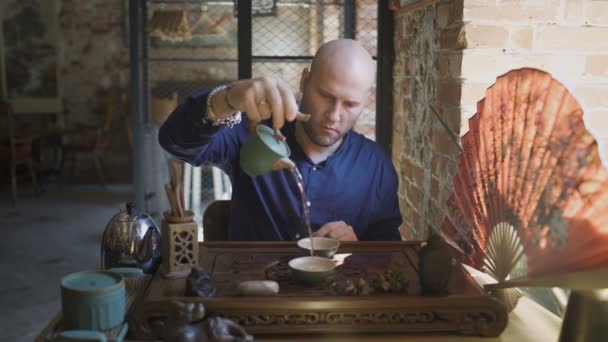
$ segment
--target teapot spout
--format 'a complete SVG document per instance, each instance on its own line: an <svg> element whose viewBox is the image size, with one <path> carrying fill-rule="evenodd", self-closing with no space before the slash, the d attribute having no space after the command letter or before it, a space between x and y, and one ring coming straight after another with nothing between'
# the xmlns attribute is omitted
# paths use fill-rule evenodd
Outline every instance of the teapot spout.
<svg viewBox="0 0 608 342"><path fill-rule="evenodd" d="M296 169L296 166L294 162L290 159L286 157L276 161L272 166L272 170L275 171L285 169L292 171L292 170Z"/></svg>

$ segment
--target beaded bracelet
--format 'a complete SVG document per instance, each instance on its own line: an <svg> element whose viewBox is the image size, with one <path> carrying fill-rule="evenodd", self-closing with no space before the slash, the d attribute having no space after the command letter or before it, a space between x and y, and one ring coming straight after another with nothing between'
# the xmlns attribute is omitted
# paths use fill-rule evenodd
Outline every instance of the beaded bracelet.
<svg viewBox="0 0 608 342"><path fill-rule="evenodd" d="M206 114L203 118L203 122L208 123L214 126L218 126L221 125L231 127L241 122L242 115L240 111L236 111L236 109L229 102L227 98L227 93L225 99L226 103L231 110L235 110L236 112L229 116L224 118L220 118L216 115L212 105L212 97L218 93L224 90L229 91L232 86L232 84L228 85L221 85L215 88L208 94L207 99L207 109Z"/></svg>

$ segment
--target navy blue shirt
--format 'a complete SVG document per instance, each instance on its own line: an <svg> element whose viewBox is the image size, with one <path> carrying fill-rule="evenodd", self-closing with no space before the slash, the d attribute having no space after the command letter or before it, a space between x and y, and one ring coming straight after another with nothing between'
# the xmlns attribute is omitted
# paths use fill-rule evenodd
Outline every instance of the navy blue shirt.
<svg viewBox="0 0 608 342"><path fill-rule="evenodd" d="M250 177L239 168L239 149L249 136L246 114L243 121L232 128L208 125L202 121L206 108L206 92L198 92L189 97L186 102L177 107L160 129L159 142L169 152L179 158L194 165L211 164L220 167L229 175L233 188L228 234L229 240L294 240L308 235L303 218L301 199L293 173L287 170L275 171L262 176ZM306 156L295 139L295 123L286 123L282 130L291 149L290 157L296 164L303 177L306 196L308 197L312 226L316 228L333 221L343 221L352 227L359 240L400 240L399 227L402 221L397 197L398 179L391 160L378 144L351 130L346 135L342 146L322 163L315 164Z"/></svg>

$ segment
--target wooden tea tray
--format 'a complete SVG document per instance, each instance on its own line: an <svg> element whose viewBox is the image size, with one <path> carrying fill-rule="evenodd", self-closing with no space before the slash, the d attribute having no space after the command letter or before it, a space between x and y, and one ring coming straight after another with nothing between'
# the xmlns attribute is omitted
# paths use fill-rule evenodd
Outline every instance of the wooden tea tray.
<svg viewBox="0 0 608 342"><path fill-rule="evenodd" d="M420 281L417 273L419 242L363 242L343 243L334 258L339 264L335 272L348 277L358 277L393 269L402 269L408 280L408 294L392 293L376 293L365 296L336 296L329 283L313 287L308 287L295 282L285 264L292 258L305 255L293 242L208 242L199 244L200 263L210 275L217 292L213 298L185 297L185 278L172 280L162 278L158 272L152 280L139 312L145 317L138 317L139 339L152 339L154 328L145 324L167 319L168 314L165 309L169 300L193 303L203 303L208 315L217 315L235 320L251 334L298 334L321 333L396 332L457 334L487 336L497 336L505 329L507 322L507 312L502 304L485 293L461 266L455 266L449 284L449 294L440 296L421 295ZM240 297L236 290L237 283L246 280L261 280L270 278L279 282L280 290L278 295L270 297Z"/></svg>

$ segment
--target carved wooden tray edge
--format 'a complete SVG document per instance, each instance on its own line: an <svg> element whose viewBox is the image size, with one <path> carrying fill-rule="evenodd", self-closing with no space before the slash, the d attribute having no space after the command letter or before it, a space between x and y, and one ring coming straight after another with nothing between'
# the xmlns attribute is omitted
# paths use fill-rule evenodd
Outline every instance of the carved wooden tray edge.
<svg viewBox="0 0 608 342"><path fill-rule="evenodd" d="M456 334L495 337L505 330L508 319L506 309L499 301L489 296L464 268L460 266L463 276L474 283L476 292L465 295L452 295L439 297L398 295L394 294L377 296L291 297L257 297L253 298L235 297L206 298L186 297L172 295L147 297L146 308L140 312L152 312L157 319L165 315L168 301L176 301L204 304L207 314L230 318L243 325L249 333L265 335L284 334L349 333L411 333ZM294 243L284 242L263 242L255 243L226 242L222 243L201 243L200 257L209 257L214 255L214 250L250 251L253 245L261 250L293 247ZM375 243L358 243L356 249L375 248L379 246L398 249L404 245L419 246L418 242ZM345 243L345 250L354 248Z"/></svg>
<svg viewBox="0 0 608 342"><path fill-rule="evenodd" d="M488 296L469 297L465 296L425 297L403 296L389 296L385 298L369 297L310 298L249 298L217 298L169 297L161 301L153 301L144 304L157 308L165 306L168 301L175 301L204 304L207 314L229 318L241 324L250 334L291 334L372 332L395 333L454 333L463 335L495 337L505 330L508 318L505 307L497 300Z"/></svg>

